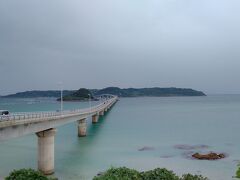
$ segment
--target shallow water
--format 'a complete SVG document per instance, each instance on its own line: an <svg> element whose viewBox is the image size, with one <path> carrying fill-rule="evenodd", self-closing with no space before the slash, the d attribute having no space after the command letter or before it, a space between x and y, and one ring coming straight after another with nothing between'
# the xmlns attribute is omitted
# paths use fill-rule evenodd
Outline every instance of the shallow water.
<svg viewBox="0 0 240 180"><path fill-rule="evenodd" d="M102 118L98 124L92 126L90 118L88 121L88 136L84 138L78 138L76 123L68 124L59 128L56 136L55 151L55 156L56 176L63 180L68 179L90 179L99 172L103 171L112 166L125 166L141 170L146 170L158 167L165 167L175 171L178 174L190 172L197 174L203 174L213 180L230 180L235 173L240 155L240 145L239 141L240 131L240 95L217 95L219 96L195 97L171 97L153 98L149 97L139 98L121 98L119 102ZM37 168L37 137L33 135L23 137L14 139L0 143L0 177L6 176L12 169L27 168ZM7 109L13 112L24 111L42 111L59 109L60 104L53 99L0 99L0 109ZM188 156L195 152L207 152L214 151L221 153L228 153L228 158L216 161L203 161L193 160ZM67 109L80 108L89 106L88 102L70 102L63 105Z"/></svg>

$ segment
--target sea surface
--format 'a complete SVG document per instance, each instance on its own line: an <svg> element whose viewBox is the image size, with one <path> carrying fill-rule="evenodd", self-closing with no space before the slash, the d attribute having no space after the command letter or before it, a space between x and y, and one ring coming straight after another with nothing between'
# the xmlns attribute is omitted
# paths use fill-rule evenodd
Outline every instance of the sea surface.
<svg viewBox="0 0 240 180"><path fill-rule="evenodd" d="M210 95L206 97L161 97L121 98L119 102L101 119L98 124L92 125L90 119L88 119L88 135L84 138L77 138L77 123L71 123L57 129L57 133L55 141L55 175L61 180L91 180L96 174L105 170L112 166L115 167L125 166L141 170L147 170L159 167L164 167L174 171L179 175L186 173L202 174L208 177L212 180L231 180L235 174L240 158L240 95ZM2 142L0 142L0 177L6 177L8 173L14 169L25 168L37 168L37 138L35 134L26 136ZM8 99L2 98L0 101L0 109L7 109L13 112L41 111L56 110L60 108L60 103L53 99L42 98L32 99ZM194 160L190 158L191 154L195 152L208 152L213 151L228 154L227 158L215 161L204 161ZM71 109L89 107L89 102L68 102L63 104L65 109Z"/></svg>

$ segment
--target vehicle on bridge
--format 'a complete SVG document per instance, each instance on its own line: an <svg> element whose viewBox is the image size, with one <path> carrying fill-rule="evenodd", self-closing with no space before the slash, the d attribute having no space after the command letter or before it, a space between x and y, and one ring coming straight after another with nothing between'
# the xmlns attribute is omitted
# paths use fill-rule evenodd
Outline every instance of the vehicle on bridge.
<svg viewBox="0 0 240 180"><path fill-rule="evenodd" d="M9 115L9 111L7 110L0 110L0 115Z"/></svg>

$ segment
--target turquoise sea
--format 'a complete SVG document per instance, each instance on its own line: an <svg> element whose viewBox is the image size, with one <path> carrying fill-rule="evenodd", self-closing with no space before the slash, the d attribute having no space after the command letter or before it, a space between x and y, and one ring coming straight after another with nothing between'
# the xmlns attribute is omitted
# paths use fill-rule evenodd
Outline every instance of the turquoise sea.
<svg viewBox="0 0 240 180"><path fill-rule="evenodd" d="M59 128L55 140L55 175L61 180L88 180L98 173L112 166L116 167L125 166L141 170L147 170L159 167L165 167L174 171L179 175L187 172L206 175L212 180L231 180L235 174L240 158L240 95L210 95L206 97L161 97L121 98L119 102L102 118L98 124L92 126L90 118L88 121L88 136L84 138L77 138L77 128L76 123L68 124ZM6 141L0 143L0 177L5 177L11 170L22 168L37 168L37 137L33 134L30 135ZM12 112L39 111L54 110L59 109L60 105L55 99L46 99L41 98L33 99L8 99L2 98L0 101L0 109L7 109ZM213 151L228 154L226 159L215 161L204 161L194 160L188 157L195 152L208 152ZM64 104L64 109L70 109L88 107L89 102L69 102Z"/></svg>

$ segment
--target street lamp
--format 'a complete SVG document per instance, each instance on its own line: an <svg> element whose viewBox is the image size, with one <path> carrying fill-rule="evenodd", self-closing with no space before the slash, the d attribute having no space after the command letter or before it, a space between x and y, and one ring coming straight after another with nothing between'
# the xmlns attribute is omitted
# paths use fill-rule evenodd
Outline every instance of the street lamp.
<svg viewBox="0 0 240 180"><path fill-rule="evenodd" d="M90 112L91 110L91 94L88 94L89 98L89 102Z"/></svg>
<svg viewBox="0 0 240 180"><path fill-rule="evenodd" d="M60 89L61 93L60 97L61 105L61 115L63 111L63 83L61 82L57 83L60 85Z"/></svg>

